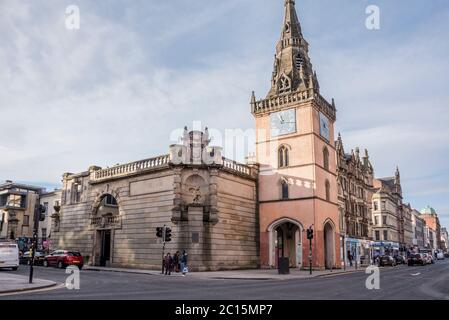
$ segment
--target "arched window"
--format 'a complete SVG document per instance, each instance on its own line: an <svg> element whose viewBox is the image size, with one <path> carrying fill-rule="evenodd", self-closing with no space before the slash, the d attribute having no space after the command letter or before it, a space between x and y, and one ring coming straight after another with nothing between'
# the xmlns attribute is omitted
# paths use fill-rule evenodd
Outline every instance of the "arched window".
<svg viewBox="0 0 449 320"><path fill-rule="evenodd" d="M329 152L326 146L325 148L324 146L323 151L323 167L327 170L329 170Z"/></svg>
<svg viewBox="0 0 449 320"><path fill-rule="evenodd" d="M329 201L330 201L330 185L329 180L326 180L325 185L325 190L326 200Z"/></svg>
<svg viewBox="0 0 449 320"><path fill-rule="evenodd" d="M278 151L278 166L279 168L288 167L289 163L289 149L285 146L281 146Z"/></svg>
<svg viewBox="0 0 449 320"><path fill-rule="evenodd" d="M287 181L283 180L281 184L282 188L282 199L288 199L289 197L289 187Z"/></svg>

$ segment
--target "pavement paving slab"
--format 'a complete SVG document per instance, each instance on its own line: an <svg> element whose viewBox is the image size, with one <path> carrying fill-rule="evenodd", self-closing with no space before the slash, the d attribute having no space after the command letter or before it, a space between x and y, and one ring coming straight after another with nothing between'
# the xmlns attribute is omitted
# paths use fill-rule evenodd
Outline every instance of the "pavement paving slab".
<svg viewBox="0 0 449 320"><path fill-rule="evenodd" d="M12 273L4 273L0 272L0 294L12 293L42 289L52 287L57 285L57 283L53 281L34 278L32 284L29 284L29 279L27 276L11 274Z"/></svg>
<svg viewBox="0 0 449 320"><path fill-rule="evenodd" d="M361 272L365 271L365 268L347 268L346 270L342 269L335 270L315 271L310 275L309 271L303 270L296 270L292 269L289 274L279 274L276 269L262 269L240 270L220 271L198 272L191 272L186 275L189 277L203 279L225 279L248 280L276 280L303 279L346 274L356 272ZM101 267L85 266L84 270L119 272L141 274L145 274L159 276L164 276L161 271L140 269L113 268L107 267ZM180 273L171 272L171 276L177 277L184 276Z"/></svg>

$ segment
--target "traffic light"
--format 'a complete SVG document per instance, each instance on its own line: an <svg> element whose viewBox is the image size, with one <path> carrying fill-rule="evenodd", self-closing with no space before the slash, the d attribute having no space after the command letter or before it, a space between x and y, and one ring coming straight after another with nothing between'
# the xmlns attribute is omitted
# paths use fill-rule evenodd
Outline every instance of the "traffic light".
<svg viewBox="0 0 449 320"><path fill-rule="evenodd" d="M46 207L44 205L40 204L35 208L35 216L36 220L40 221L44 221L46 217L45 215L46 211Z"/></svg>
<svg viewBox="0 0 449 320"><path fill-rule="evenodd" d="M170 242L171 240L171 229L172 228L166 227L165 232L165 242Z"/></svg>
<svg viewBox="0 0 449 320"><path fill-rule="evenodd" d="M313 239L313 230L314 229L311 228L307 229L307 239Z"/></svg>
<svg viewBox="0 0 449 320"><path fill-rule="evenodd" d="M163 228L161 227L157 227L156 230L157 230L156 235L158 238L162 238L163 234Z"/></svg>

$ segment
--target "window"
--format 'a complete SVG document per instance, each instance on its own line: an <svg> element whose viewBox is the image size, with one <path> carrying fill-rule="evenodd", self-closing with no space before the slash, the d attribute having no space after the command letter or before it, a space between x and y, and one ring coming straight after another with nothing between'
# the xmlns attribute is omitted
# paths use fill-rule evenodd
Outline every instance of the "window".
<svg viewBox="0 0 449 320"><path fill-rule="evenodd" d="M378 216L376 216L374 217L375 221L374 223L376 226L380 223L379 222Z"/></svg>
<svg viewBox="0 0 449 320"><path fill-rule="evenodd" d="M78 203L81 201L82 185L80 182L75 182L72 186L72 199L73 203Z"/></svg>
<svg viewBox="0 0 449 320"><path fill-rule="evenodd" d="M386 201L382 201L381 205L381 209L384 210L386 210Z"/></svg>
<svg viewBox="0 0 449 320"><path fill-rule="evenodd" d="M373 210L378 211L378 202L376 201L373 202L374 208L375 209Z"/></svg>
<svg viewBox="0 0 449 320"><path fill-rule="evenodd" d="M295 65L298 70L300 70L304 63L304 60L300 54L298 54L295 59Z"/></svg>
<svg viewBox="0 0 449 320"><path fill-rule="evenodd" d="M325 185L325 192L326 200L329 201L330 201L330 184L328 180L326 180Z"/></svg>
<svg viewBox="0 0 449 320"><path fill-rule="evenodd" d="M24 226L28 226L29 224L29 217L28 215L24 215L23 224Z"/></svg>
<svg viewBox="0 0 449 320"><path fill-rule="evenodd" d="M383 237L384 239L382 240L388 240L388 232L389 231L385 230L383 232Z"/></svg>
<svg viewBox="0 0 449 320"><path fill-rule="evenodd" d="M116 200L112 195L108 194L107 196L106 194L105 200L105 204L107 205L116 206L118 205Z"/></svg>
<svg viewBox="0 0 449 320"><path fill-rule="evenodd" d="M49 212L48 207L49 209L48 202L44 202L44 204L43 204L45 208L45 214L47 217L48 214L48 210Z"/></svg>
<svg viewBox="0 0 449 320"><path fill-rule="evenodd" d="M278 151L278 164L279 168L288 167L289 163L289 151L287 147L285 146L281 146Z"/></svg>
<svg viewBox="0 0 449 320"><path fill-rule="evenodd" d="M281 186L282 184L282 199L288 199L289 197L289 187L287 182L286 181L282 181Z"/></svg>
<svg viewBox="0 0 449 320"><path fill-rule="evenodd" d="M382 216L382 223L383 225L387 225L387 216L383 215L385 216Z"/></svg>
<svg viewBox="0 0 449 320"><path fill-rule="evenodd" d="M46 241L47 239L47 230L46 228L42 228L41 231L41 233L42 241Z"/></svg>
<svg viewBox="0 0 449 320"><path fill-rule="evenodd" d="M329 152L326 146L323 150L323 165L326 170L329 170Z"/></svg>

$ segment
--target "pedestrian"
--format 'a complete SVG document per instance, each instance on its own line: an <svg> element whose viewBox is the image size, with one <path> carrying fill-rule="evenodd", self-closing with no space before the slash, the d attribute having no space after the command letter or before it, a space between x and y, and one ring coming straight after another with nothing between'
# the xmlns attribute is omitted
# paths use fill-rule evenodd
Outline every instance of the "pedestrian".
<svg viewBox="0 0 449 320"><path fill-rule="evenodd" d="M180 260L181 262L181 271L184 277L188 270L188 255L186 251L187 250L183 250L183 252Z"/></svg>
<svg viewBox="0 0 449 320"><path fill-rule="evenodd" d="M174 255L173 258L173 262L174 270L176 273L180 272L180 254L178 250Z"/></svg>
<svg viewBox="0 0 449 320"><path fill-rule="evenodd" d="M173 265L173 260L170 254L171 253L167 253L166 257L165 258L165 275L171 275L171 273Z"/></svg>
<svg viewBox="0 0 449 320"><path fill-rule="evenodd" d="M352 256L351 252L352 251L348 250L348 258L351 268L353 265L352 258L353 260Z"/></svg>

